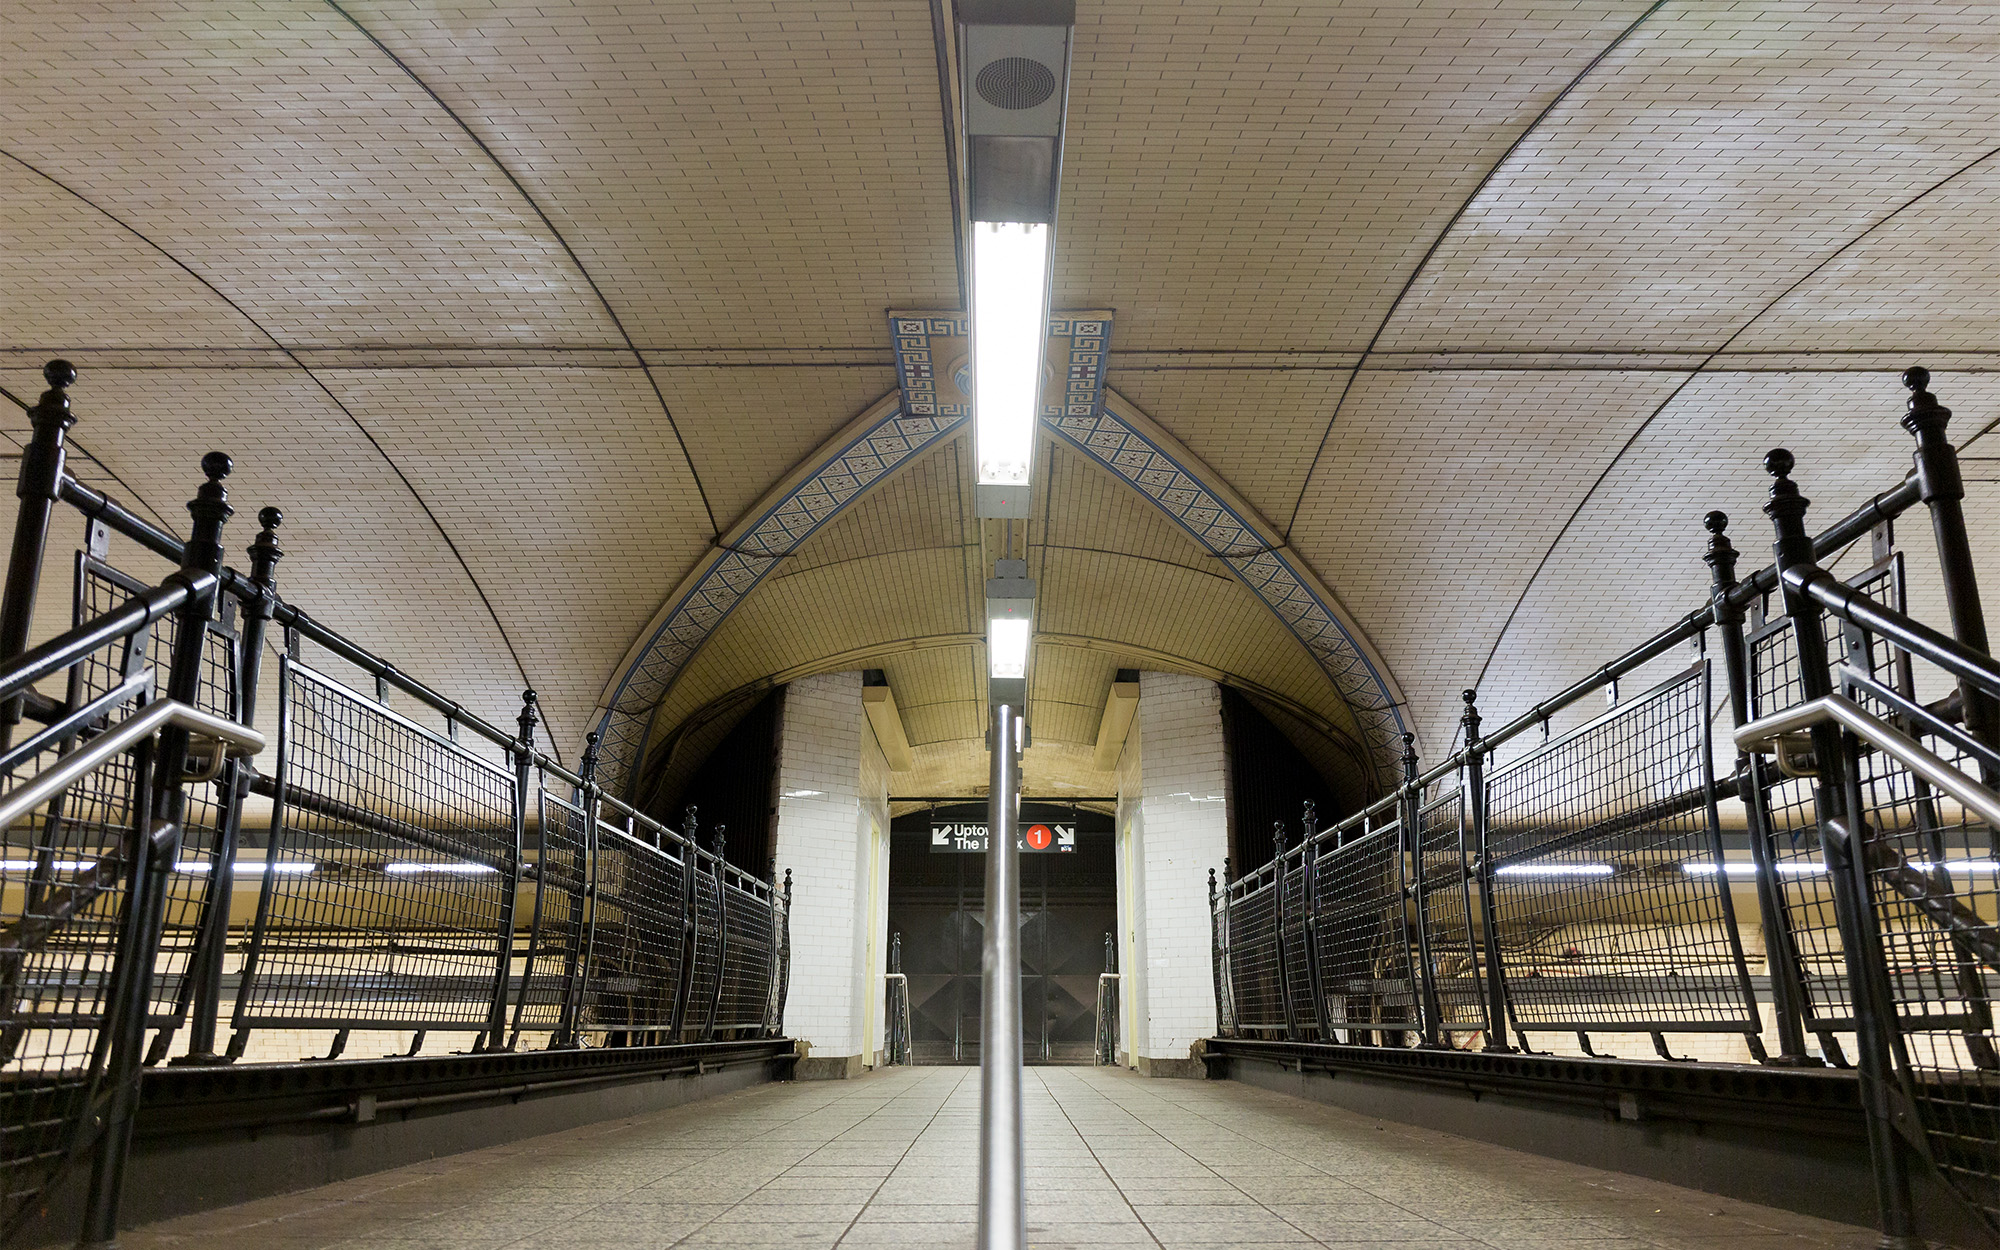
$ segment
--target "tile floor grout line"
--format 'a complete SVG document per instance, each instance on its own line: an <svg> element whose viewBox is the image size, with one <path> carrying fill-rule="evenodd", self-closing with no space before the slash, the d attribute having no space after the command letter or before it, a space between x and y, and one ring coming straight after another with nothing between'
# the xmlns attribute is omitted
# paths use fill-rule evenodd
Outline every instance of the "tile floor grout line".
<svg viewBox="0 0 2000 1250"><path fill-rule="evenodd" d="M790 1172L797 1164L789 1164L775 1176L764 1182L735 1202L729 1204L721 1211L669 1243L668 1250L672 1250L686 1242L690 1238L705 1230L727 1215L748 1202L750 1198L761 1192L773 1182ZM783 1124L791 1124L834 1105L848 1098L859 1095L862 1091L857 1083L856 1087L832 1098L828 1099L817 1108L791 1120L784 1121ZM815 1147L815 1151L838 1139L881 1113L884 1107L878 1107L840 1131L819 1146ZM934 1112L932 1118L933 1122L938 1113ZM893 1099L883 1100L885 1105ZM940 1113L944 1103L940 1102ZM947 1102L951 1094L946 1094ZM862 1209L866 1210L866 1202ZM952 1092L956 1091L955 1085ZM879 1192L879 1184L876 1191ZM851 1221L849 1227L853 1227ZM768 1134L758 1134L763 1136Z"/></svg>
<svg viewBox="0 0 2000 1250"><path fill-rule="evenodd" d="M936 1123L952 1099L964 1085L966 1074L960 1074L959 1078L940 1101L925 1125L914 1134L905 1149L833 1243L834 1250L838 1249L869 1209L875 1200L921 1139Z"/></svg>
<svg viewBox="0 0 2000 1250"><path fill-rule="evenodd" d="M1049 1086L1046 1077L1038 1072L1036 1077L1079 1140L1117 1193L1141 1228L1160 1250L1164 1250L1164 1243L1148 1222L1138 1211L1123 1187L1105 1166L1095 1148L1076 1125L1068 1109Z"/></svg>
<svg viewBox="0 0 2000 1250"><path fill-rule="evenodd" d="M813 1106L795 1115L776 1122L758 1132L741 1137L731 1142L729 1148L733 1149L767 1137L789 1126L819 1114L860 1092L858 1089L851 1089L823 1099ZM608 1201L628 1196L670 1177L677 1176L695 1166L695 1162L689 1162L674 1170L663 1174L651 1180L611 1194L604 1199L590 1204L591 1207L603 1206ZM748 1199L748 1195L727 1207L671 1244L676 1247L689 1236L704 1229ZM538 1228L524 1232L523 1236L505 1244L500 1250L507 1250L534 1238L546 1229ZM646 1117L669 1114L681 1108L672 1107L646 1113ZM777 1089L782 1083L774 1081L764 1088ZM754 1086L752 1089L735 1092L750 1093L763 1092ZM712 1106L703 1110L719 1112L727 1109ZM871 1112L860 1120L856 1121L857 1125L871 1117L876 1112ZM328 1250L334 1250L340 1243L330 1243ZM371 1240L379 1240L379 1235L371 1235ZM753 1194L765 1187L761 1184L757 1190L752 1190ZM461 1206L478 1205L475 1203L468 1203ZM463 1209L460 1207L453 1207L448 1210ZM843 1133L855 1126L850 1125ZM606 1133L616 1130L607 1129ZM521 1140L533 1140L532 1137ZM595 1126L578 1126L582 1127L597 1127ZM623 1124L618 1127L628 1127ZM350 1238L342 1241L354 1240ZM681 1104L685 1106L694 1104Z"/></svg>
<svg viewBox="0 0 2000 1250"><path fill-rule="evenodd" d="M1285 1216L1273 1210L1266 1204L1220 1173L1210 1164L1181 1145L1161 1130L1124 1108L1106 1095L1100 1093L1099 1097L1126 1112L1137 1123L1186 1157L1200 1166L1215 1178L1224 1182L1231 1189L1240 1194L1261 1210L1287 1226L1292 1228L1314 1245L1324 1247L1326 1243ZM1146 1095L1169 1106L1178 1106L1178 1104L1168 1103L1166 1099L1149 1091ZM1317 1166L1298 1159L1293 1160L1320 1172ZM1210 1123L1215 1122L1197 1112L1191 1112L1198 1118ZM1293 1158L1282 1151L1273 1151L1287 1158ZM1258 1142L1264 1149L1272 1149L1267 1144ZM1324 1174L1337 1181L1339 1178ZM1151 1233L1150 1223L1147 1230ZM1238 1132L1237 1136L1244 1136ZM1086 1142L1087 1149L1090 1143Z"/></svg>

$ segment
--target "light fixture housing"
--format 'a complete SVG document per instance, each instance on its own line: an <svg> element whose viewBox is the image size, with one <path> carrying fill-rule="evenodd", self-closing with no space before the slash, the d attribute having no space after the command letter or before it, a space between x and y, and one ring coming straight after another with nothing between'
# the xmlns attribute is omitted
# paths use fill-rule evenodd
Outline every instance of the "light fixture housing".
<svg viewBox="0 0 2000 1250"><path fill-rule="evenodd" d="M1027 561L1002 559L995 562L995 576L986 582L988 652L992 699L1018 707L1025 707L1025 678L1032 637L1032 620L1036 583L1027 576Z"/></svg>
<svg viewBox="0 0 2000 1250"><path fill-rule="evenodd" d="M979 517L1024 518L1030 515L1030 484L1041 405L1051 284L1052 249L1074 19L1074 0L959 0L961 90L970 239L972 374L976 474L974 507Z"/></svg>

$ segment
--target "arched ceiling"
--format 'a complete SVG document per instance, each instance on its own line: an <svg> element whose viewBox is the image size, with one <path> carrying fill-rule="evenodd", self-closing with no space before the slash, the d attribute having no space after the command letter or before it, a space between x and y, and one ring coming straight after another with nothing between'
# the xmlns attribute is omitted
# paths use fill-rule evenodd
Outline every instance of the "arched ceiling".
<svg viewBox="0 0 2000 1250"><path fill-rule="evenodd" d="M956 308L962 295L932 6L920 0L746 4L13 2L0 39L0 386L32 400L43 358L75 360L80 474L179 529L204 449L235 452L233 550L248 542L257 505L286 509L284 593L492 720L511 719L524 681L539 689L555 745L571 759L612 678L675 591L829 440L893 400L898 381L885 308ZM2000 13L1924 3L1534 3L1274 6L1087 0L1079 5L1057 259L1059 306L1116 309L1107 390L1181 443L1345 609L1430 754L1450 747L1465 685L1502 719L1700 600L1700 514L1722 505L1751 559L1765 548L1757 455L1784 442L1823 518L1891 483L1908 463L1895 370L1926 362L1963 441L2000 414L1993 332L2000 296ZM966 517L962 435L943 432L787 554L666 687L655 741L698 710L785 675L864 663L891 673L927 786L959 785L980 763L977 595L987 536ZM1222 675L1338 740L1355 715L1300 641L1180 528L1075 447L1052 442L1030 552L1044 591L1034 700L1048 784L1094 785L1078 752L1115 668L1166 666ZM1969 472L1977 557L2000 551L1991 480Z"/></svg>

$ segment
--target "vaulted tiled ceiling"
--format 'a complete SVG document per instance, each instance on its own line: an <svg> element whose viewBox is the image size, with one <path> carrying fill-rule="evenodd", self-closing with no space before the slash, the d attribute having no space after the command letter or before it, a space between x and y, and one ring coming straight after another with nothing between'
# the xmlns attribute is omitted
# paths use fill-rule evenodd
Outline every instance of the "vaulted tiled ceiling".
<svg viewBox="0 0 2000 1250"><path fill-rule="evenodd" d="M0 386L31 400L43 358L75 360L80 475L178 529L203 449L236 453L234 549L259 504L285 507L285 594L494 720L510 719L524 681L540 689L555 745L572 759L619 662L669 595L791 469L895 386L885 308L954 308L961 292L933 6L921 0L767 4L13 3L0 33ZM1725 506L1746 551L1762 550L1760 451L1785 442L1823 518L1892 483L1908 462L1896 369L1928 362L1963 440L2000 414L1992 341L2000 290L2000 14L1923 3L1246 5L1080 0L1057 266L1059 304L1117 310L1107 384L1191 449L1339 599L1391 669L1427 753L1448 749L1465 685L1504 718L1700 601L1700 514ZM985 535L967 516L963 442L947 441L900 469L781 563L681 673L657 719L665 730L746 690L800 673L865 663L890 673L928 788L976 786L982 773L976 608ZM1033 708L1048 787L1097 785L1080 753L1115 668L1164 666L1225 676L1334 741L1354 728L1336 691L1274 616L1158 511L1078 454L1050 451L1029 552L1044 589ZM1991 481L1969 473L1978 557L2000 550Z"/></svg>

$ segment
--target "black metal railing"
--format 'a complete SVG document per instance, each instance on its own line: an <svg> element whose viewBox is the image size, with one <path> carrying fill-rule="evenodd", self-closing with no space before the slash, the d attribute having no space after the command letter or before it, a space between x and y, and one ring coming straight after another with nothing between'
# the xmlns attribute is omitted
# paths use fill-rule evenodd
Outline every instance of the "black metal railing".
<svg viewBox="0 0 2000 1250"><path fill-rule="evenodd" d="M1451 1045L1530 1049L1537 1034L1572 1033L1587 1054L1594 1034L1648 1034L1662 1059L1671 1034L1734 1032L1761 1063L1855 1066L1864 1090L1885 1240L1915 1248L1909 1169L1934 1168L2000 1238L2000 1042L1993 1005L2000 978L2000 667L1990 654L1960 502L1964 491L1927 372L1910 370L1907 428L1918 439L1913 474L1813 538L1788 451L1768 455L1777 561L1739 581L1724 514L1707 515L1710 603L1490 734L1467 690L1463 748L1384 799L1322 831L1307 810L1301 842L1241 877L1211 886L1219 1031L1378 1046ZM1929 511L1949 631L1912 617L1893 522L1920 503ZM1618 682L1687 645L1692 661L1639 696L1620 699ZM1611 709L1560 737L1548 733L1553 717L1600 690ZM1718 772L1712 725L1726 707L1735 728L1734 768ZM1867 539L1870 565L1843 579L1818 565ZM1742 936L1753 920L1763 932L1761 987ZM1499 749L1539 727L1544 739L1501 764Z"/></svg>
<svg viewBox="0 0 2000 1250"><path fill-rule="evenodd" d="M82 1239L102 1243L113 1235L141 1073L149 1063L227 1063L244 1056L259 1030L315 1030L337 1058L355 1030L400 1031L416 1054L430 1032L461 1033L474 1051L726 1041L780 1034L789 962L789 888L747 874L697 842L693 811L676 831L600 792L591 742L576 773L535 749L536 697L527 691L514 733L488 723L277 597L279 510L263 510L247 576L222 565L229 457L210 453L185 543L75 480L63 464L72 368L53 361L21 469L21 510L0 615L0 1240L16 1232L73 1163L92 1169ZM52 509L66 502L86 514L88 550L75 561L70 630L28 648ZM107 554L114 533L181 567L156 587L114 568ZM337 663L375 683L366 694L329 671ZM282 644L274 676L264 658L270 625ZM387 706L392 689L415 703L414 714Z"/></svg>

